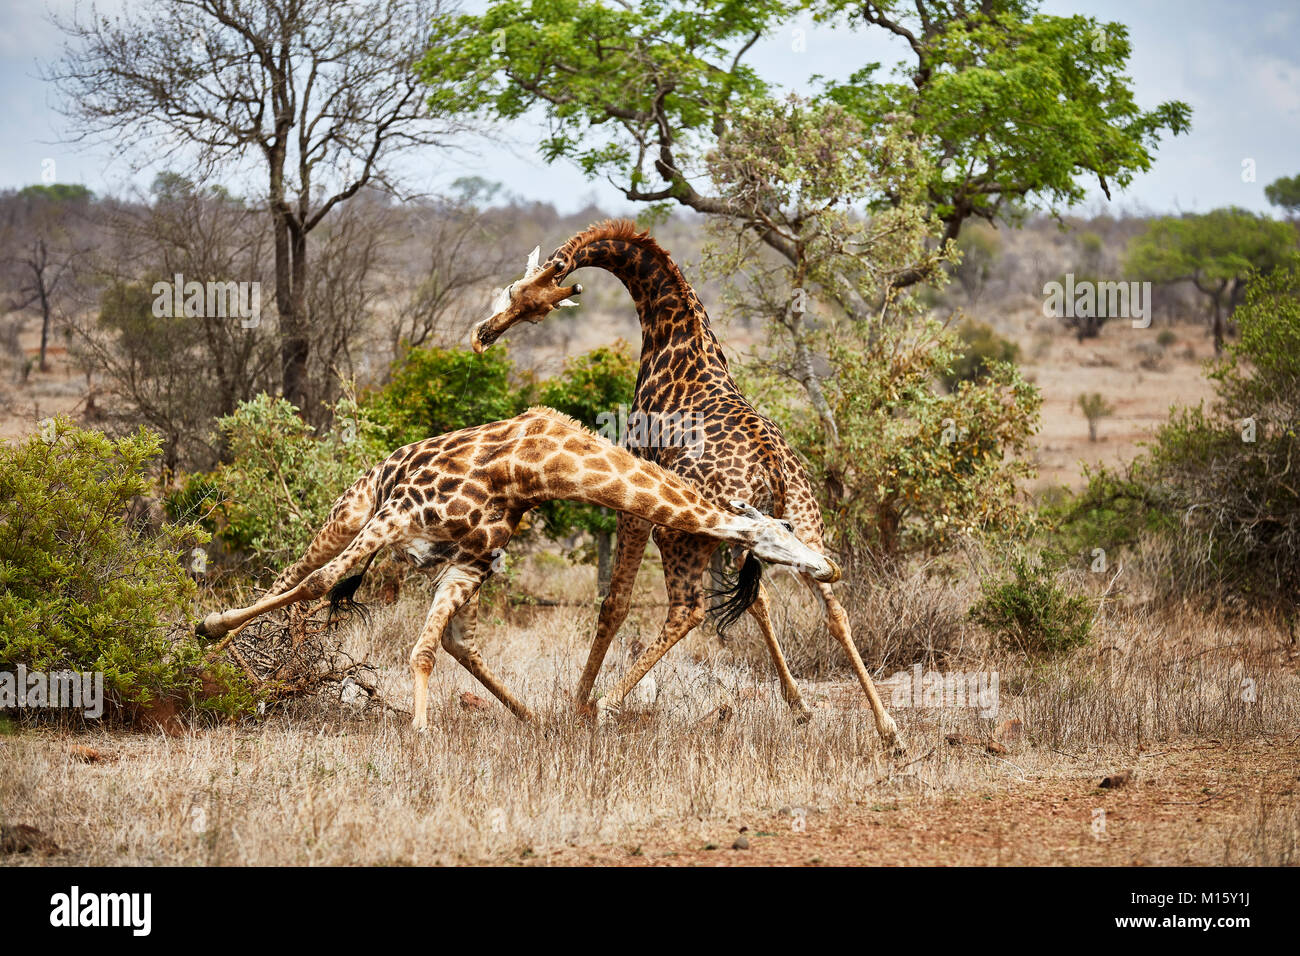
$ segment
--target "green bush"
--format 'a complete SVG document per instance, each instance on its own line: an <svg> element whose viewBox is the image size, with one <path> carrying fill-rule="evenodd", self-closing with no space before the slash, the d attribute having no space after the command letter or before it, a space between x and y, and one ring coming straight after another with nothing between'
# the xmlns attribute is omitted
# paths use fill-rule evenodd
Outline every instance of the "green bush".
<svg viewBox="0 0 1300 956"><path fill-rule="evenodd" d="M366 415L380 427L378 433L389 451L410 443L467 427L512 417L535 403L535 388L530 380L517 380L514 366L505 348L499 346L481 355L463 349L419 348L410 350L396 366L389 384L365 397L363 402Z"/></svg>
<svg viewBox="0 0 1300 956"><path fill-rule="evenodd" d="M1028 455L1031 437L1038 430L1041 396L1013 364L993 361L980 381L962 383L945 395L935 382L949 372L961 349L955 331L928 322L919 329L881 328L865 349L831 341L831 359L837 373L826 394L838 424L838 441L828 441L823 428L792 389L757 396L808 462L810 476L822 499L832 544L849 563L867 551L889 561L906 552L938 552L960 537L1022 533L1030 516L1023 507L1018 485L1035 473Z"/></svg>
<svg viewBox="0 0 1300 956"><path fill-rule="evenodd" d="M204 666L202 650L187 627L197 590L186 569L190 550L208 538L198 525L165 523L156 533L131 527L126 514L132 499L150 491L146 471L161 452L161 437L145 429L117 441L59 418L40 433L19 444L0 443L0 669L11 671L21 664L32 670L103 672L106 695L120 702L149 703L168 696L211 711L231 713L251 705L251 697L238 677L225 665ZM202 695L202 671L229 690L215 698Z"/></svg>
<svg viewBox="0 0 1300 956"><path fill-rule="evenodd" d="M191 479L170 502L178 509L214 508L219 538L233 550L254 553L262 573L274 573L300 556L329 515L336 498L360 476L391 451L384 429L352 400L345 398L333 408L334 428L320 437L287 400L260 394L217 422L228 444L230 459L207 476Z"/></svg>
<svg viewBox="0 0 1300 956"><path fill-rule="evenodd" d="M1293 473L1300 456L1300 432L1295 425L1300 404L1300 254L1294 253L1268 275L1252 274L1242 305L1235 312L1241 336L1210 374L1217 395L1211 405L1175 408L1150 445L1121 475L1102 470L1092 475L1081 501L1085 507L1099 506L1137 517L1164 540L1168 564L1159 570L1159 582L1170 596L1187 596L1216 603L1226 598L1248 600L1252 606L1278 602L1291 609L1300 598L1300 497Z"/></svg>
<svg viewBox="0 0 1300 956"><path fill-rule="evenodd" d="M1086 596L1069 594L1057 581L1058 564L1044 558L1037 566L1021 555L1011 564L1012 577L1003 579L989 578L981 583L982 596L970 610L971 618L996 636L1007 647L1030 656L1051 656L1087 643L1092 623L1092 603Z"/></svg>
<svg viewBox="0 0 1300 956"><path fill-rule="evenodd" d="M961 343L960 352L953 359L950 371L942 377L950 392L962 381L977 382L988 377L997 363L1015 363L1019 356L1019 349L1016 344L998 335L994 329L987 324L968 320L961 323L957 328L957 335Z"/></svg>

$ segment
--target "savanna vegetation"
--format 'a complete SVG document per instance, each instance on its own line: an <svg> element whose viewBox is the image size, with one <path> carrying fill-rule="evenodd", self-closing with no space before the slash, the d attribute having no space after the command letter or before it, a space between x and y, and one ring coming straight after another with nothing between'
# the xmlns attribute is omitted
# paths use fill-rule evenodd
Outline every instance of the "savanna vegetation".
<svg viewBox="0 0 1300 956"><path fill-rule="evenodd" d="M1032 0L968 4L845 0L498 0L471 14L437 0L146 1L120 20L89 13L61 24L69 45L45 72L77 130L136 151L168 149L147 191L101 197L78 185L46 184L0 194L0 340L6 437L0 445L0 669L104 671L114 727L178 711L199 768L230 758L244 776L175 764L167 753L79 725L98 748L119 748L146 768L141 794L115 799L130 833L96 832L79 851L87 862L413 862L523 859L648 842L662 809L665 852L685 853L730 824L801 808L839 813L873 787L888 812L913 813L933 799L1099 771L1161 743L1210 738L1272 761L1275 735L1296 722L1300 509L1293 472L1300 412L1300 175L1260 187L1286 219L1235 208L1169 217L1079 213L1091 187L1111 198L1157 162L1161 143L1192 128L1186 102L1146 103L1125 72L1135 53L1123 23L1046 13ZM757 629L745 622L725 640L706 626L656 667L649 717L596 740L568 704L609 578L615 516L595 507L555 501L531 514L484 597L478 632L505 681L537 706L551 732L514 725L449 666L435 672L433 724L450 728L418 756L398 753L396 712L411 699L405 656L429 603L422 576L393 563L361 591L369 616L307 609L235 644L207 645L192 636L195 616L253 598L298 556L355 477L399 445L549 404L595 429L634 398L640 333L625 289L606 277L587 278L581 303L476 356L467 333L536 242L545 252L606 213L591 207L569 215L482 178L461 178L443 196L414 195L402 156L432 162L467 134L535 120L543 157L615 185L702 295L745 395L781 428L806 465L847 582L840 588L861 653L924 763L901 777L868 760L874 734L817 608L782 576L769 575L778 638L819 711L810 731L789 725ZM1300 855L1300 809L1274 790L1207 823L1209 836L1152 826L1149 859L1293 863ZM900 44L895 70L868 61L796 95L768 78L753 47L803 14L845 30L887 34ZM924 710L898 689L912 668L1000 675L1000 712ZM1150 330L1098 312L1044 313L1045 284L1150 282ZM311 687L259 658L258 640L297 651L324 634L355 663ZM39 727L15 742L29 770L0 776L0 816L45 797ZM645 572L608 673L661 625L662 580ZM384 836L356 850L362 806L376 786L389 789ZM1143 442L1127 419L1142 383L1159 394L1160 423ZM210 309L212 284L257 284L259 307ZM309 826L272 818L264 798L287 779ZM189 839L189 800L216 818L208 837ZM306 734L315 756L287 757ZM155 51L124 66L121 49Z"/></svg>

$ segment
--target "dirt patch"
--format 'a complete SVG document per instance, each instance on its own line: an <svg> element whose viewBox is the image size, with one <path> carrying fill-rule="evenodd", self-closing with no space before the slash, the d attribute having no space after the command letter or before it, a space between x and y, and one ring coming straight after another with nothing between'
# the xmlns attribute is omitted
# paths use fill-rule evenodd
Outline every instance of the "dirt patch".
<svg viewBox="0 0 1300 956"><path fill-rule="evenodd" d="M1141 756L1141 769L1124 789L1100 789L1096 775L1063 771L1059 777L1007 781L1003 786L935 796L902 791L893 797L827 811L782 808L764 815L679 830L639 830L612 844L560 848L530 860L551 865L685 866L818 865L1086 865L1090 866L1217 865L1236 861L1262 813L1294 821L1299 805L1300 744L1260 741L1231 749L1215 743L1189 743ZM742 826L747 849L732 848Z"/></svg>

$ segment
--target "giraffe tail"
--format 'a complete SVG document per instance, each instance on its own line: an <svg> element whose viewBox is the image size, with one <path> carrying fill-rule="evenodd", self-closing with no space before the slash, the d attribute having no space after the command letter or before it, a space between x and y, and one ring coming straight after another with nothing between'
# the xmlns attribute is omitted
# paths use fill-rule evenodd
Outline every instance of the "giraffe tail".
<svg viewBox="0 0 1300 956"><path fill-rule="evenodd" d="M761 585L763 566L762 561L751 552L747 556L738 572L733 575L722 574L723 587L709 591L710 596L723 599L714 603L709 612L719 634L723 634L743 616L757 599Z"/></svg>
<svg viewBox="0 0 1300 956"><path fill-rule="evenodd" d="M357 613L363 622L370 622L370 613L368 608L355 600L354 596L371 564L380 551L376 550L370 554L358 572L337 582L328 593L329 600L327 621L332 621L338 611L342 610Z"/></svg>

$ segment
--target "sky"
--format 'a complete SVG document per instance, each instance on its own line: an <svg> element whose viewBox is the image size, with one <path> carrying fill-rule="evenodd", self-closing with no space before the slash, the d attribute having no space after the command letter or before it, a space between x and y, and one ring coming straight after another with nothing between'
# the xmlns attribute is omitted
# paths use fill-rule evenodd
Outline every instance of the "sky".
<svg viewBox="0 0 1300 956"><path fill-rule="evenodd" d="M1138 103L1146 109L1168 99L1182 99L1192 106L1192 132L1162 140L1152 168L1107 202L1094 185L1080 213L1198 213L1229 204L1269 212L1263 189L1278 176L1300 174L1300 4L1293 0L1257 0L1232 6L1216 0L1079 0L1074 4L1045 0L1042 11L1060 15L1082 13L1127 25L1133 49L1129 70ZM55 91L39 78L40 65L57 57L63 37L48 20L48 12L67 13L78 0L0 0L0 190L42 182L49 169L59 182L82 183L99 194L123 194L150 181L157 168L133 169L144 157L123 155L112 145L75 143L59 110ZM457 151L435 151L405 159L400 173L416 191L438 192L460 176L476 175L500 182L514 196L551 203L564 214L594 203L613 213L632 208L609 184L587 181L577 168L562 161L548 166L532 147L542 127L527 117L503 129L492 139L464 140ZM797 92L809 92L812 73L841 79L866 62L878 61L888 66L903 58L904 50L882 32L818 26L794 21L757 45L750 61L766 78ZM133 0L100 0L101 10L131 5ZM466 9L482 8L484 0L467 0ZM803 44L794 43L796 29L804 30Z"/></svg>

